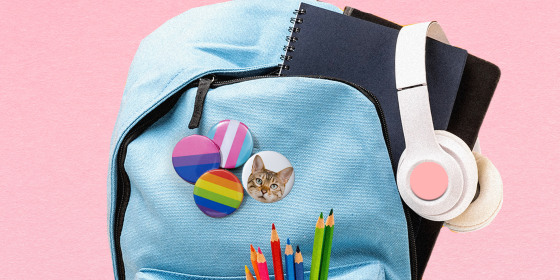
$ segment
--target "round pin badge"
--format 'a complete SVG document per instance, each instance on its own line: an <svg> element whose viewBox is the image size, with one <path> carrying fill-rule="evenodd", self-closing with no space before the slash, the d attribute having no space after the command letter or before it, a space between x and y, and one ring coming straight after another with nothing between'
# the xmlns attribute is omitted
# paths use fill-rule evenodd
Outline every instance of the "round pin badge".
<svg viewBox="0 0 560 280"><path fill-rule="evenodd" d="M278 201L284 198L291 190L295 179L294 170L288 159L281 154L273 151L262 151L252 156L245 164L243 168L242 177L243 186L249 195L258 201L266 203L270 203Z"/></svg>
<svg viewBox="0 0 560 280"><path fill-rule="evenodd" d="M220 148L222 157L221 164L221 168L236 168L244 164L248 160L252 153L253 149L253 139L250 131L246 125L241 122L234 120L223 120L212 127L208 133L208 138L212 139Z"/></svg>
<svg viewBox="0 0 560 280"><path fill-rule="evenodd" d="M198 135L191 135L180 140L176 145L173 151L172 158L173 165L178 175L187 182L194 184L202 174L210 170L216 169L220 167L221 159L219 147L210 139L204 136Z"/></svg>
<svg viewBox="0 0 560 280"><path fill-rule="evenodd" d="M196 204L203 213L214 218L227 216L235 211L241 204L244 196L243 187L238 178L232 173L226 170L220 169L215 169L205 173L199 178L195 184L193 193L195 202Z"/></svg>

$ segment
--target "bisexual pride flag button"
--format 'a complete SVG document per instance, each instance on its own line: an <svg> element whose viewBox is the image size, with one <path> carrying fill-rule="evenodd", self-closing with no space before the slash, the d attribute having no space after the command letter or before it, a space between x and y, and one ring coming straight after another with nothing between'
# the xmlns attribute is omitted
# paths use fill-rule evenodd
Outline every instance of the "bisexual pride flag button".
<svg viewBox="0 0 560 280"><path fill-rule="evenodd" d="M191 135L180 140L176 145L173 151L172 158L173 165L177 173L181 178L190 183L193 184L198 180L201 175L210 170L216 169L220 167L221 158L220 153L220 148L210 139L204 136L198 135Z"/></svg>
<svg viewBox="0 0 560 280"><path fill-rule="evenodd" d="M242 202L244 194L244 189L238 178L232 173L223 169L216 169L207 172L198 179L195 185L193 193L195 202L196 204L203 213L211 217L217 218L226 216L238 209Z"/></svg>
<svg viewBox="0 0 560 280"><path fill-rule="evenodd" d="M220 147L221 153L221 168L236 168L243 165L248 160L252 153L253 149L253 139L250 131L246 125L236 120L223 120L211 128L207 136L215 142Z"/></svg>

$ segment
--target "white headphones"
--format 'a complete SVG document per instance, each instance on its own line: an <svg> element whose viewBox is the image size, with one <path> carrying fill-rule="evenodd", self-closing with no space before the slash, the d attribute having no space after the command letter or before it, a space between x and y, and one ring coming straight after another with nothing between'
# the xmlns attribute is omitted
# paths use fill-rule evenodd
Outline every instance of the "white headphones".
<svg viewBox="0 0 560 280"><path fill-rule="evenodd" d="M449 132L440 130L434 131L430 107L425 65L426 35L436 40L449 44L443 31L437 22L428 22L403 27L398 35L395 58L395 72L399 106L406 146L399 161L397 173L397 184L402 198L409 207L424 218L436 221L447 221L444 225L455 231L471 231L479 229L490 223L501 207L503 194L501 177L493 164L479 153L473 153L460 138ZM473 203L478 181L480 184L480 193Z"/></svg>

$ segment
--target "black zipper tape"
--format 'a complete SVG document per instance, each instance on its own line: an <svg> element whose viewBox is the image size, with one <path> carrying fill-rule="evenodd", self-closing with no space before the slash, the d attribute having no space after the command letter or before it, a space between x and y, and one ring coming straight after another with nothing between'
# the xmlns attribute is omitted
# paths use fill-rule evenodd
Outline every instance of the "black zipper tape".
<svg viewBox="0 0 560 280"><path fill-rule="evenodd" d="M388 130L384 114L377 98L368 90L354 83L336 78L317 75L290 76L267 75L246 77L240 78L231 78L229 77L225 80L220 80L221 77L214 75L210 75L193 82L177 92L149 113L132 128L123 139L117 153L117 194L116 209L114 223L114 238L116 254L117 270L118 279L125 279L125 270L120 241L126 208L130 197L130 182L127 174L124 168L124 162L126 155L127 146L150 126L170 111L175 105L184 92L190 88L198 86L197 94L195 98L195 107L189 125L190 130L199 126L203 111L205 98L210 88L216 88L222 86L253 80L267 78L297 77L330 80L342 83L355 88L359 91L374 104L380 120L382 127L383 134L391 164L395 165L391 150L388 134ZM417 268L416 245L410 215L410 211L404 202L402 202L408 227L409 247L411 263L411 274L413 280L418 279Z"/></svg>
<svg viewBox="0 0 560 280"><path fill-rule="evenodd" d="M130 180L124 168L125 159L128 145L149 127L172 109L182 95L190 87L186 86L183 90L180 90L158 106L148 114L130 130L124 138L119 147L117 154L117 180L116 207L114 225L114 238L116 255L117 269L117 273L118 279L125 279L125 271L120 241L120 238L124 221L124 216L130 196Z"/></svg>
<svg viewBox="0 0 560 280"><path fill-rule="evenodd" d="M195 103L193 112L188 128L191 129L198 128L201 120L206 96L212 84L215 80L215 75L210 77L204 77L199 80L198 87L195 99Z"/></svg>

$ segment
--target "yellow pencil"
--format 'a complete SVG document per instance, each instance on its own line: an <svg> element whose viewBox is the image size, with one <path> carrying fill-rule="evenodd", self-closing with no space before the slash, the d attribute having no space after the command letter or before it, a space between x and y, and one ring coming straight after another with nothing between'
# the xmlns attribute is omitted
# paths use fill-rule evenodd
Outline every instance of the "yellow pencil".
<svg viewBox="0 0 560 280"><path fill-rule="evenodd" d="M246 280L255 280L247 266L246 264L245 267Z"/></svg>

